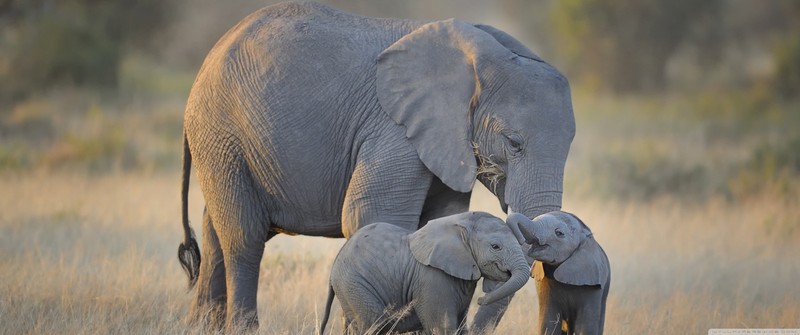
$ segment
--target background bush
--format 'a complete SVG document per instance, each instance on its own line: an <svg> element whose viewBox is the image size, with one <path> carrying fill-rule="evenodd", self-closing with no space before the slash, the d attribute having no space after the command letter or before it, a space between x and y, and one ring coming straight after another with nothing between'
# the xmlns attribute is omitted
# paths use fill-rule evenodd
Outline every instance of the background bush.
<svg viewBox="0 0 800 335"><path fill-rule="evenodd" d="M542 0L456 1L326 0L328 4L362 15L408 17L430 20L454 17L467 21L488 23L511 33L564 72L570 78L579 130L576 140L592 142L574 146L570 161L583 162L567 176L568 185L592 188L605 196L650 199L673 195L689 199L702 199L722 194L733 198L796 179L794 170L770 166L771 157L786 157L800 121L797 114L800 68L800 2L789 0L761 1L714 0L698 2L685 0ZM139 0L0 0L0 170L70 168L100 170L172 168L178 164L183 105L195 74L209 49L224 32L249 13L277 1L249 0ZM580 148L593 148L593 152L579 152Z"/></svg>
<svg viewBox="0 0 800 335"><path fill-rule="evenodd" d="M152 46L153 35L163 29L174 5L175 1L145 0L130 1L114 0L101 1L89 0L7 0L0 2L0 27L3 31L0 42L3 51L0 56L0 99L15 101L30 95L58 86L70 85L92 87L98 89L113 89L117 85L119 68L124 56L133 50L145 50Z"/></svg>

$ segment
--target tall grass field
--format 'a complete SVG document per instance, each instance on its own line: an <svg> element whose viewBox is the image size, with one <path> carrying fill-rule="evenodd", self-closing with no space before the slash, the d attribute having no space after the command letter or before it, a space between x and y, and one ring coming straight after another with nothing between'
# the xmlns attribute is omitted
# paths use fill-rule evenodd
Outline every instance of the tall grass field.
<svg viewBox="0 0 800 335"><path fill-rule="evenodd" d="M709 328L800 328L800 132L799 116L789 106L771 105L744 115L724 112L732 107L716 98L700 97L692 99L652 98L613 99L575 93L575 108L578 130L567 165L563 209L575 213L587 223L610 258L613 279L607 305L606 334L706 334ZM1 119L4 134L0 149L0 334L194 334L206 331L183 322L193 295L175 254L182 237L179 200L181 103L169 102L143 106L96 101L88 103L57 94L23 106ZM266 245L259 287L260 334L309 334L317 331L326 296L329 269L343 239L278 236ZM516 296L496 332L500 334L528 334L534 332L538 316L534 284L531 280ZM503 216L495 199L483 188L476 188L471 207ZM199 184L191 183L190 218L198 232L203 203ZM341 332L338 304L334 302L332 332ZM59 115L57 120L42 115Z"/></svg>

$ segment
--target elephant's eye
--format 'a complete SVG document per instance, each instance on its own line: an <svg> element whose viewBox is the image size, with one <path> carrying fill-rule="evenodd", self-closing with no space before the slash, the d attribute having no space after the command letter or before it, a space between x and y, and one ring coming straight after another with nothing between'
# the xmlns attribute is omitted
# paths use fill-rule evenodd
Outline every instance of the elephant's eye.
<svg viewBox="0 0 800 335"><path fill-rule="evenodd" d="M555 229L555 235L560 238L563 238L565 236L563 232L561 230L557 229Z"/></svg>
<svg viewBox="0 0 800 335"><path fill-rule="evenodd" d="M508 146L510 151L515 154L520 152L521 151L522 151L523 144L523 140L521 136L517 133L513 133L513 134L506 135L507 143L508 141Z"/></svg>
<svg viewBox="0 0 800 335"><path fill-rule="evenodd" d="M492 243L491 245L492 249L497 250L501 250L501 247L497 244Z"/></svg>

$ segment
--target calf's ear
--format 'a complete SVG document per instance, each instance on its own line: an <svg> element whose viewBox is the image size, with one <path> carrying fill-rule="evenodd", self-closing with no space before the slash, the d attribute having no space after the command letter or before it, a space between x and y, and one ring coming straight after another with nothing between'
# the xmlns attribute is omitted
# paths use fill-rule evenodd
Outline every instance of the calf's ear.
<svg viewBox="0 0 800 335"><path fill-rule="evenodd" d="M468 229L452 217L446 217L429 221L427 225L410 235L409 242L413 257L422 264L434 267L443 271L452 276L466 280L476 280L480 278L481 274L468 246Z"/></svg>
<svg viewBox="0 0 800 335"><path fill-rule="evenodd" d="M600 285L601 287L605 285L610 272L610 268L607 256L603 250L593 237L589 236L584 240L573 254L556 268L553 275L555 280L570 285Z"/></svg>

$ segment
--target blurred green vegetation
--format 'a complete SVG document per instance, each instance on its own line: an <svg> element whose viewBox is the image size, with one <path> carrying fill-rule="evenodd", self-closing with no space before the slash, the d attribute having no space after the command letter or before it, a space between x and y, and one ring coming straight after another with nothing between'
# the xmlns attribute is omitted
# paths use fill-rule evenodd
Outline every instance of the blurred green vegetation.
<svg viewBox="0 0 800 335"><path fill-rule="evenodd" d="M595 89L620 94L662 93L666 90L682 90L747 88L761 81L770 81L788 96L795 96L800 85L797 81L797 60L800 55L797 45L800 34L800 2L789 0L758 2L727 0L694 1L690 0L593 0L589 1L567 0L553 3L546 24L554 28L554 47L547 52L562 64L569 77Z"/></svg>
<svg viewBox="0 0 800 335"><path fill-rule="evenodd" d="M757 147L750 158L742 164L740 168L727 179L726 189L732 197L739 199L749 197L764 189L768 189L782 194L794 197L798 196L797 189L800 184L796 181L800 173L800 135L796 135L785 142L774 144L763 144Z"/></svg>
<svg viewBox="0 0 800 335"><path fill-rule="evenodd" d="M776 70L775 85L779 92L786 97L795 97L800 96L800 28L791 35L787 37L776 46L775 57Z"/></svg>
<svg viewBox="0 0 800 335"><path fill-rule="evenodd" d="M710 93L688 97L682 94L671 94L664 96L611 97L577 92L574 99L578 130L567 167L565 185L567 192L590 193L606 197L648 201L666 197L683 199L689 202L697 202L716 197L731 200L744 200L764 192L769 192L784 199L790 199L800 196L800 119L800 104L796 101L767 100L759 90Z"/></svg>
<svg viewBox="0 0 800 335"><path fill-rule="evenodd" d="M0 121L0 170L41 170L64 169L83 170L93 172L114 172L138 170L152 171L157 169L176 168L179 163L179 149L182 120L183 101L176 98L157 98L152 101L134 101L118 97L110 99L100 94L83 90L63 90L19 103Z"/></svg>
<svg viewBox="0 0 800 335"><path fill-rule="evenodd" d="M152 37L164 27L175 1L145 0L127 1L63 0L2 0L0 4L0 45L3 51L0 56L0 99L15 101L57 86L71 85L91 87L97 89L114 89L118 82L120 65L126 53L152 46Z"/></svg>
<svg viewBox="0 0 800 335"><path fill-rule="evenodd" d="M703 21L715 19L714 12L719 11L720 1L716 0L697 1L691 0L673 0L669 1L651 0L564 0L554 5L552 19L558 41L563 41L557 54L563 54L567 61L569 71L596 86L605 86L616 92L642 92L663 91L667 84L667 63L679 49L680 44L692 38L701 38L714 33L705 29L716 27ZM717 45L696 44L701 47L705 57L719 57L715 54Z"/></svg>
<svg viewBox="0 0 800 335"><path fill-rule="evenodd" d="M514 35L565 73L571 82L579 131L569 157L566 192L590 192L606 197L653 200L663 197L676 197L694 201L716 197L742 200L759 191L793 195L800 186L800 59L800 2L792 0L756 1L728 0L693 1L687 0L500 0L495 2L443 0L434 4L424 0L393 1L389 0L322 1L363 15L428 19L456 18L493 25ZM70 169L100 172L173 170L179 165L182 110L196 70L216 40L246 14L276 1L248 0L217 1L213 0L0 0L0 171Z"/></svg>

